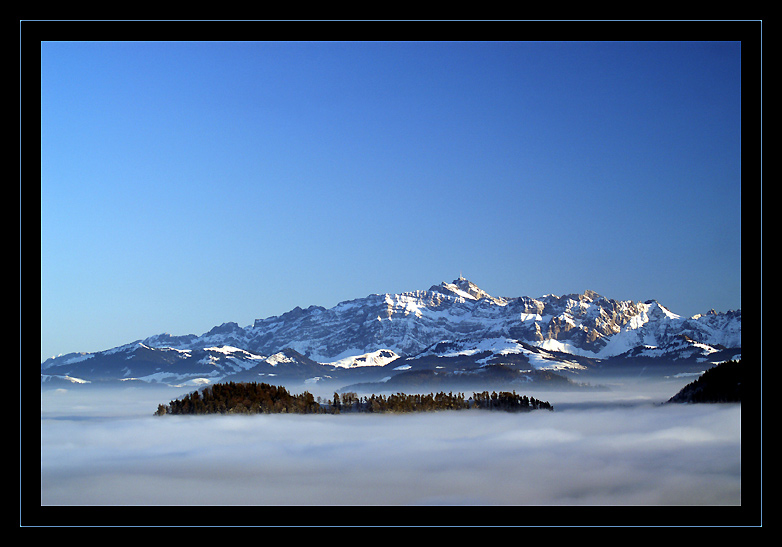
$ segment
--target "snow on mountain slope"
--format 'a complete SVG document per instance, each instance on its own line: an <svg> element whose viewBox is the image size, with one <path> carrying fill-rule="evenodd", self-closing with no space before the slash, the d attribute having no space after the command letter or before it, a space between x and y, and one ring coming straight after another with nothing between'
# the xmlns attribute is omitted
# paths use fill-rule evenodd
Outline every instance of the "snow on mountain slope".
<svg viewBox="0 0 782 547"><path fill-rule="evenodd" d="M556 350L551 351L509 338L492 338L483 340L477 343L469 340L460 340L456 341L444 340L428 348L424 351L405 360L409 367L416 366L416 362L436 356L442 363L449 359L456 359L466 357L474 357L474 364L482 366L501 364L516 364L526 363L529 369L554 371L567 370L572 371L585 370L585 366L577 360L562 354Z"/></svg>
<svg viewBox="0 0 782 547"><path fill-rule="evenodd" d="M376 351L355 356L349 356L327 364L341 368L350 368L362 366L384 366L400 358L395 352L386 349L382 349Z"/></svg>
<svg viewBox="0 0 782 547"><path fill-rule="evenodd" d="M610 300L588 289L583 294L549 295L538 297L494 297L462 277L450 283L444 282L429 288L397 294L374 294L340 303L329 309L319 306L297 307L281 315L258 319L244 329L235 323L224 323L199 336L160 334L102 352L65 355L42 362L42 370L56 370L58 374L95 373L95 367L109 368L107 374L148 378L160 374L214 377L245 373L276 374L285 366L315 374L320 363L331 369L353 370L365 367L382 367L401 357L417 356L442 341L457 341L462 353L493 355L487 361L495 362L504 355L523 355L537 367L577 366L582 362L567 355L593 359L615 358L640 347L648 354L683 351L676 344L685 335L688 344L733 348L741 348L741 310L724 313L711 312L689 318L679 316L655 301L639 302Z"/></svg>
<svg viewBox="0 0 782 547"><path fill-rule="evenodd" d="M725 314L712 313L705 315L697 315L691 318L684 318L672 313L656 301L650 301L643 304L638 304L639 312L614 336L609 339L603 349L595 355L599 357L609 357L618 355L639 346L652 347L664 347L681 335L685 335L694 341L712 346L741 348L741 311L730 311Z"/></svg>

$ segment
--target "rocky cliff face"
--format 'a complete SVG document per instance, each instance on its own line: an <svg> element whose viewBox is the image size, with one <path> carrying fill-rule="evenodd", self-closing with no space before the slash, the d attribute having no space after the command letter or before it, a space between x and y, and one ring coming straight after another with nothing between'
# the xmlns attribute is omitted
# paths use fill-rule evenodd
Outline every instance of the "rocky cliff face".
<svg viewBox="0 0 782 547"><path fill-rule="evenodd" d="M282 315L260 319L244 328L233 322L220 325L201 335L174 336L159 334L138 342L96 354L70 355L48 360L42 364L42 373L84 371L104 359L131 351L124 360L114 359L110 367L115 375L135 376L142 367L146 376L173 369L183 372L189 366L197 364L199 374L212 377L254 369L258 372L272 374L285 368L267 362L272 356L291 350L300 370L315 374L317 364L328 363L332 370L384 365L397 357L412 358L441 342L457 341L467 353L491 340L498 352L524 354L526 359L551 361L553 351L566 361L570 355L596 360L614 358L624 355L658 357L669 351L683 352L682 343L701 352L704 358L717 350L741 347L741 312L711 313L687 318L674 314L656 301L638 302L612 300L588 290L581 294L547 295L538 298L493 296L462 277L450 283L443 282L428 289L395 294L376 294L340 303L329 309L313 305L305 309L297 307ZM388 352L380 361L371 356L382 350ZM135 372L128 365L138 361Z"/></svg>

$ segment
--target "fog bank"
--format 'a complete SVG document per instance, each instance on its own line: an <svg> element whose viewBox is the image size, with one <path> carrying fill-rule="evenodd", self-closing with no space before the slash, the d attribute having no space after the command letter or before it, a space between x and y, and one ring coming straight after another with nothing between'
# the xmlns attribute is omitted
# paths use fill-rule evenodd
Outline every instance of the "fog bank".
<svg viewBox="0 0 782 547"><path fill-rule="evenodd" d="M514 414L500 412L460 411L397 415L152 416L157 404L125 408L123 413L108 413L103 405L62 391L42 398L41 437L41 505L340 505L739 505L741 501L741 405L660 405L645 402L601 407L588 401L564 403L561 410ZM58 395L66 402L58 411ZM82 399L78 409L70 403Z"/></svg>

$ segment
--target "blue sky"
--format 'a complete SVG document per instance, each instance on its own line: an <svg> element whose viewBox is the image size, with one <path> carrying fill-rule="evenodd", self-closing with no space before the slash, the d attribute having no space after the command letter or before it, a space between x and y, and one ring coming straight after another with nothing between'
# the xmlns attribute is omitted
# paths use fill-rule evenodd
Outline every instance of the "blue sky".
<svg viewBox="0 0 782 547"><path fill-rule="evenodd" d="M255 320L313 304L327 307L369 294L421 289L464 275L494 296L536 296L594 290L614 300L656 300L682 315L741 308L741 51L739 43L688 42L41 42L41 359L73 351L99 351L158 333L200 334L226 321L249 325Z"/></svg>

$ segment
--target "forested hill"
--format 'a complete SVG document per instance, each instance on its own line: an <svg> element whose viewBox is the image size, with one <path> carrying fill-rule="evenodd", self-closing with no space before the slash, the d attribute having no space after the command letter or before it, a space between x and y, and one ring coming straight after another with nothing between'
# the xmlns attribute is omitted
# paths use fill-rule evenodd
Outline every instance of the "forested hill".
<svg viewBox="0 0 782 547"><path fill-rule="evenodd" d="M734 361L730 360L719 364L706 371L698 379L682 388L678 393L669 399L668 403L708 403L741 402L744 378L742 360Z"/></svg>
<svg viewBox="0 0 782 547"><path fill-rule="evenodd" d="M543 409L554 410L548 402L510 392L487 392L475 393L466 399L464 393L408 394L375 395L360 397L353 393L335 394L331 400L316 399L309 391L296 395L289 393L286 388L262 383L238 383L230 382L207 387L200 391L195 391L166 405L160 404L154 415L176 414L266 414L273 413L336 414L346 412L370 413L476 409L521 412Z"/></svg>

